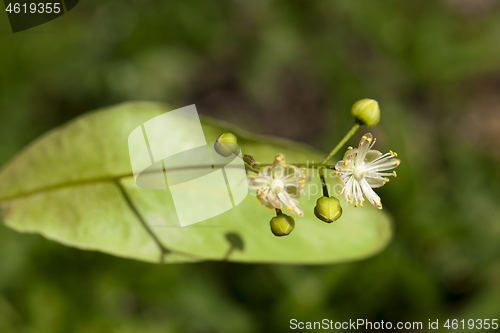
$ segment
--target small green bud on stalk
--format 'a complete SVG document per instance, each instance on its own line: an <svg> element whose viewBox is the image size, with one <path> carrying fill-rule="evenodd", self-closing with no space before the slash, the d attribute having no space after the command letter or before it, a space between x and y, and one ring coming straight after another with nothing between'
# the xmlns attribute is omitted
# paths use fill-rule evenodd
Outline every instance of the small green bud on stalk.
<svg viewBox="0 0 500 333"><path fill-rule="evenodd" d="M334 197L323 196L318 199L314 212L317 218L327 223L330 223L337 220L342 214L342 208L338 199Z"/></svg>
<svg viewBox="0 0 500 333"><path fill-rule="evenodd" d="M351 109L351 113L360 123L365 125L368 127L374 127L379 123L380 119L380 109L377 101L370 99L363 99L358 101L353 105Z"/></svg>
<svg viewBox="0 0 500 333"><path fill-rule="evenodd" d="M286 215L282 213L278 213L277 217L272 218L270 222L271 231L272 231L274 235L279 237L289 235L295 227L295 223L294 219L290 216Z"/></svg>
<svg viewBox="0 0 500 333"><path fill-rule="evenodd" d="M217 139L214 146L216 152L222 156L227 157L234 153L234 154L238 154L239 152L239 147L237 144L237 138L234 134L230 133L225 133L221 135L217 138Z"/></svg>

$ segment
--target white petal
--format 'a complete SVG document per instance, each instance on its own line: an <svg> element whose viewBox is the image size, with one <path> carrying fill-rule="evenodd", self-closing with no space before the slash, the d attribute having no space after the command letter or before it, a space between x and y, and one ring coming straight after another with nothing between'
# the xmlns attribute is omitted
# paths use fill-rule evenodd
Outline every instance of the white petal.
<svg viewBox="0 0 500 333"><path fill-rule="evenodd" d="M258 175L247 179L247 182L249 189L257 189L260 187L267 187L271 184L272 180L272 178L265 176L260 176Z"/></svg>
<svg viewBox="0 0 500 333"><path fill-rule="evenodd" d="M262 168L260 173L258 174L261 175L272 178L272 166L267 166L263 168Z"/></svg>
<svg viewBox="0 0 500 333"><path fill-rule="evenodd" d="M381 187L382 186L386 183L384 179L381 177L365 177L366 180L370 187L375 188Z"/></svg>
<svg viewBox="0 0 500 333"><path fill-rule="evenodd" d="M282 205L278 197L273 191L269 191L269 192L267 195L267 200L272 207L278 209L282 209Z"/></svg>
<svg viewBox="0 0 500 333"><path fill-rule="evenodd" d="M381 156L383 155L380 151L374 150L370 150L365 157L364 161L365 163L369 163L375 160Z"/></svg>
<svg viewBox="0 0 500 333"><path fill-rule="evenodd" d="M370 203L371 203L375 206L380 209L382 209L382 207L380 199L378 196L372 189L368 183L365 179L360 180L360 184L364 194Z"/></svg>
<svg viewBox="0 0 500 333"><path fill-rule="evenodd" d="M366 133L361 139L358 147L358 151L356 155L355 162L356 165L361 165L365 158L372 145L373 139L373 137L371 133Z"/></svg>
<svg viewBox="0 0 500 333"><path fill-rule="evenodd" d="M285 158L283 154L277 154L275 158L272 169L272 177L275 179L281 179L285 177L286 175L286 170L287 164L286 166Z"/></svg>
<svg viewBox="0 0 500 333"><path fill-rule="evenodd" d="M304 216L303 211L298 204L298 202L292 198L286 192L282 192L278 194L279 199L284 203L288 210L289 210L293 213L299 216Z"/></svg>
<svg viewBox="0 0 500 333"><path fill-rule="evenodd" d="M395 168L400 164L400 160L398 159L389 158L387 159L383 159L373 164L371 164L364 170L369 171L376 171L374 172L390 170Z"/></svg>

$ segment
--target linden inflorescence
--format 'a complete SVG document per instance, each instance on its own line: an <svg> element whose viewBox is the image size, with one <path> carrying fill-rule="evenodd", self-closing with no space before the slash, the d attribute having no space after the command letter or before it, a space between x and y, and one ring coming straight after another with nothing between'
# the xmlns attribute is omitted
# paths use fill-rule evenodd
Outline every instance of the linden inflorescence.
<svg viewBox="0 0 500 333"><path fill-rule="evenodd" d="M243 159L246 164L248 173L255 173L247 179L248 188L256 191L256 198L266 207L276 210L276 216L271 219L270 226L272 233L277 236L285 236L291 233L295 226L295 220L290 216L285 214L281 211L286 208L291 213L300 217L305 215L297 199L304 194L306 184L311 181L311 177L306 175L307 168L317 168L323 191L323 195L317 201L313 213L320 220L327 223L331 223L339 219L342 214L342 206L337 198L329 195L325 179L325 170L333 169L338 182L342 188L337 195L343 195L346 203L358 207L364 207L366 200L378 209L382 209L381 199L373 189L383 186L389 181L389 176L398 176L394 170L400 163L396 153L392 151L384 154L377 150L372 149L377 141L370 132L363 135L356 148L348 147L342 159L335 164L329 164L330 160L354 134L361 125L372 127L378 124L380 117L380 111L377 101L369 99L363 99L353 105L351 112L356 121L350 130L323 161L317 165L298 166L287 163L283 154L276 155L272 164L266 165L259 164L249 155L244 155ZM216 141L216 151L223 156L239 153L236 136L231 133L223 133Z"/></svg>

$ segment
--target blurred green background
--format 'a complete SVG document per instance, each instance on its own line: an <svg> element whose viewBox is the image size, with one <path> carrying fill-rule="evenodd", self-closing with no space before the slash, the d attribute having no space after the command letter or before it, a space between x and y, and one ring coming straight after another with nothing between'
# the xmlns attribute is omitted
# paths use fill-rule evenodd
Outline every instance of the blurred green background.
<svg viewBox="0 0 500 333"><path fill-rule="evenodd" d="M457 319L500 318L500 5L498 0L356 1L205 1L171 0L101 1L85 0L69 13L47 24L12 35L6 14L0 14L0 162L1 166L31 141L48 130L89 110L129 100L155 100L182 106L195 103L200 113L227 120L248 130L303 141L327 152L344 134L352 122L348 110L354 101L367 97L379 100L383 120L371 132L379 138L378 149L397 151L402 160L397 178L379 191L386 210L394 216L394 241L380 254L364 261L328 266L250 265L212 262L177 265L153 265L65 247L36 235L19 234L0 226L0 332L287 332L290 319L310 321L328 318L337 321L361 318L373 321L419 321Z"/></svg>

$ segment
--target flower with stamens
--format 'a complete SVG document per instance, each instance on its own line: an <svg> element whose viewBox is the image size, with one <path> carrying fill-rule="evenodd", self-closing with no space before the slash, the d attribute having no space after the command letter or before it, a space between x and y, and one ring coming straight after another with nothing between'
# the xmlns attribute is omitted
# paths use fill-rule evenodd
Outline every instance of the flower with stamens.
<svg viewBox="0 0 500 333"><path fill-rule="evenodd" d="M397 154L391 151L385 154L371 149L376 142L371 133L367 133L362 138L357 149L349 147L342 160L335 165L336 173L340 182L344 187L338 194L344 194L346 202L352 204L356 207L363 207L364 195L370 203L380 209L382 208L381 199L372 189L377 188L382 186L390 180L386 176L397 176L396 171L389 171L400 165L400 160L395 158Z"/></svg>
<svg viewBox="0 0 500 333"><path fill-rule="evenodd" d="M276 156L272 166L267 166L262 168L258 175L247 179L249 188L257 190L257 197L262 204L269 208L282 209L283 205L293 213L299 216L304 216L303 210L300 208L298 200L293 199L299 197L303 194L305 185L310 181L310 177L305 174L306 169L291 165L286 164L284 155L280 154Z"/></svg>

